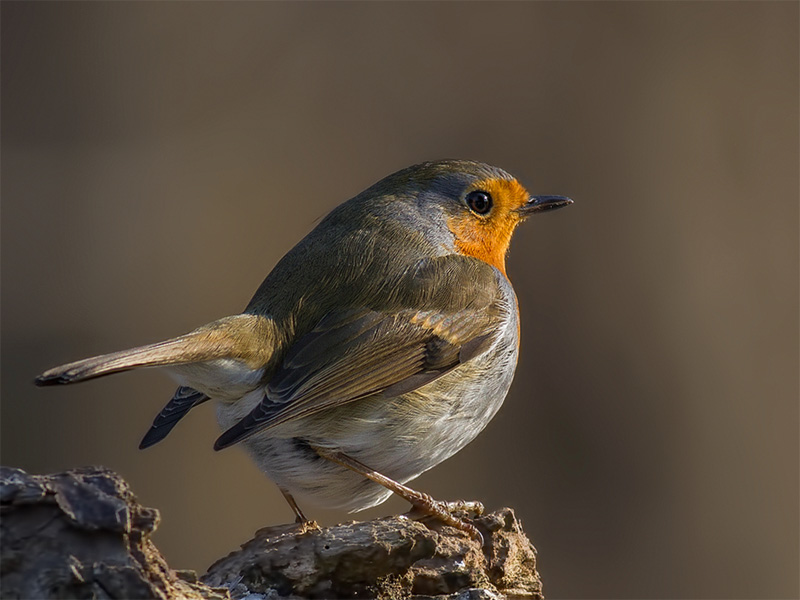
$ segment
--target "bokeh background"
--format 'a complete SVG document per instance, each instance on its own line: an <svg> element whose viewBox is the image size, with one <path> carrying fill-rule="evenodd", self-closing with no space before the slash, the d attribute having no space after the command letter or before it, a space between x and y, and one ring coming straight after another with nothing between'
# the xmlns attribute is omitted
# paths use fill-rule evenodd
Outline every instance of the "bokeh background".
<svg viewBox="0 0 800 600"><path fill-rule="evenodd" d="M415 486L442 498L481 498L489 508L514 506L538 550L548 597L797 598L798 585L798 4L793 2L679 3L2 3L2 463L41 473L100 463L124 474L143 503L160 509L164 520L154 539L173 566L201 570L266 525L288 522L293 516L280 495L238 449L212 452L217 429L210 404L195 410L162 444L141 453L136 446L175 385L157 371L129 373L69 388L35 389L32 377L54 364L173 336L242 308L276 261L329 210L390 172L422 160L449 157L475 158L505 167L536 193L570 194L576 205L529 221L514 239L508 269L521 303L523 340L517 378L503 409L480 438L454 458L418 479ZM405 503L392 499L363 518L406 510ZM325 524L350 519L346 514L305 509Z"/></svg>

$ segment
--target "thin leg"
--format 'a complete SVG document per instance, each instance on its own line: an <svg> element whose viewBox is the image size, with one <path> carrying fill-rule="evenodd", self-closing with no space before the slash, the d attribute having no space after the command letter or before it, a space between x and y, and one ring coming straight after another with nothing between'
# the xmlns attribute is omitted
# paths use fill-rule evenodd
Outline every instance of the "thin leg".
<svg viewBox="0 0 800 600"><path fill-rule="evenodd" d="M479 540L483 546L483 538L480 532L470 523L453 515L450 510L462 508L469 506L482 509L479 503L448 503L437 501L427 494L417 491L395 481L371 469L362 463L340 452L334 450L313 446L314 450L321 456L325 458L352 470L381 485L408 501L417 509L428 515L434 516L444 523L467 533L472 537Z"/></svg>
<svg viewBox="0 0 800 600"><path fill-rule="evenodd" d="M311 522L307 519L291 494L282 488L280 486L279 489L288 503L292 509L296 516L295 522L301 524L306 524Z"/></svg>

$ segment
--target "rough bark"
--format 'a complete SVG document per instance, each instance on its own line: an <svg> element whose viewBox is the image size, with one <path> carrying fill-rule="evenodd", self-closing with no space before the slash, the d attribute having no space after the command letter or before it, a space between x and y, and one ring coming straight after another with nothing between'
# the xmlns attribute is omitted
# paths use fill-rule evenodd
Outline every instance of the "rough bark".
<svg viewBox="0 0 800 600"><path fill-rule="evenodd" d="M217 561L199 581L193 572L172 570L149 539L159 522L158 511L139 505L126 482L109 469L83 468L47 476L34 476L17 469L2 467L0 471L0 534L0 598L111 598L206 599L243 598L273 600L281 598L429 598L435 596L463 600L507 596L518 598L542 598L542 586L536 568L536 553L511 509L504 509L472 520L485 538L484 546L457 530L429 520L421 522L399 516L327 527L293 524L261 529L237 551Z"/></svg>

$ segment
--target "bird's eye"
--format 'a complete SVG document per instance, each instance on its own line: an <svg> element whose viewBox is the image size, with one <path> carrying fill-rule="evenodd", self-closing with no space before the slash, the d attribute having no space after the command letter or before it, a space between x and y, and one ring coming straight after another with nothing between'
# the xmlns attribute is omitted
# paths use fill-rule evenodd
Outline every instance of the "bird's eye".
<svg viewBox="0 0 800 600"><path fill-rule="evenodd" d="M483 215L487 214L492 208L492 197L486 192L477 190L468 193L465 200L468 206L475 214Z"/></svg>

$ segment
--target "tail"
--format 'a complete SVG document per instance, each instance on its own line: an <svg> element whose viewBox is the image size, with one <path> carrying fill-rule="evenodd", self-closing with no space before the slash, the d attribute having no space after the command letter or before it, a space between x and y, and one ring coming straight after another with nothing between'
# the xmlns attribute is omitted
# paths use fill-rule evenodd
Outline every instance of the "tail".
<svg viewBox="0 0 800 600"><path fill-rule="evenodd" d="M273 322L265 317L245 314L220 319L183 336L152 344L77 361L47 370L35 379L36 385L43 386L74 383L136 368L175 365L202 362L223 358L238 359L255 369L268 364L275 348L275 330Z"/></svg>

